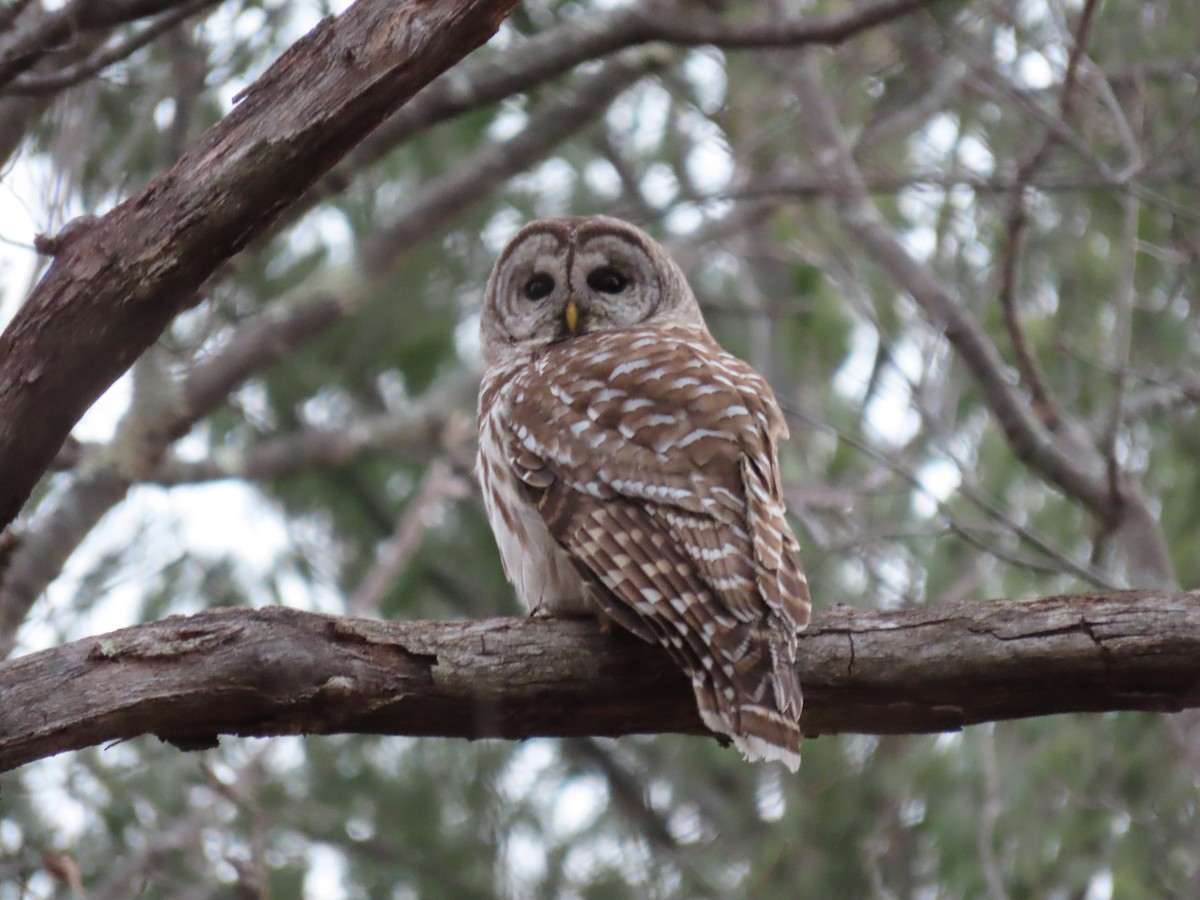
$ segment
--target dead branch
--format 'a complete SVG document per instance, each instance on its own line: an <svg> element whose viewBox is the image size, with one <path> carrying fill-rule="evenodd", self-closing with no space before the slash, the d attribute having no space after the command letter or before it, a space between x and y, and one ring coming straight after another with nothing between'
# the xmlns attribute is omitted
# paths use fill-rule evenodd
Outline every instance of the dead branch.
<svg viewBox="0 0 1200 900"><path fill-rule="evenodd" d="M461 622L380 622L269 607L260 609L220 609L127 628L0 664L0 772L68 750L151 733L187 749L210 747L223 734L247 736L356 733L513 738L671 732L703 734L689 685L661 650L617 631L604 636L591 620L501 619ZM799 669L806 695L805 732L917 733L954 730L979 722L1063 713L1120 710L1175 711L1200 705L1200 594L1148 590L1052 597L1037 600L948 603L891 612L862 612L841 606L821 612L802 636Z"/></svg>
<svg viewBox="0 0 1200 900"><path fill-rule="evenodd" d="M470 493L464 480L455 474L446 455L433 460L427 467L421 480L412 493L404 512L391 536L378 548L376 560L354 592L347 597L345 609L351 614L360 616L377 614L387 593L391 590L415 553L419 550L428 527L428 512L450 501L461 499Z"/></svg>

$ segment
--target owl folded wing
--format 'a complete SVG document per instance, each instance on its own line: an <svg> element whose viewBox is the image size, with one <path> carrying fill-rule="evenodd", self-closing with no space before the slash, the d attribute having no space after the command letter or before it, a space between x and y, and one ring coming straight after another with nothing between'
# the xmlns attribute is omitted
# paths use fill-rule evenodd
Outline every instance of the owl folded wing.
<svg viewBox="0 0 1200 900"><path fill-rule="evenodd" d="M717 614L748 624L776 618L793 631L808 622L808 589L797 559L797 545L785 520L774 443L786 429L769 389L758 374L708 341L690 335L673 338L656 330L600 333L550 348L514 386L509 398L510 460L553 535L593 580L599 581L632 612L649 619L701 599ZM630 629L649 639L648 628L661 640L662 623L651 621ZM645 597L661 598L661 605L648 607Z"/></svg>

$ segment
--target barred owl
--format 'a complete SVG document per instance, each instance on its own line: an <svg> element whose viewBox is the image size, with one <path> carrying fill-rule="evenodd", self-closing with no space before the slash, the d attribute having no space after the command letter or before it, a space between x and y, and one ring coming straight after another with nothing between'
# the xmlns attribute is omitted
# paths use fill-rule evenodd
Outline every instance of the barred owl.
<svg viewBox="0 0 1200 900"><path fill-rule="evenodd" d="M506 574L531 613L557 615L601 614L648 642L661 644L692 682L701 718L710 729L729 736L748 759L780 760L794 771L799 764L801 692L794 666L798 632L810 618L809 594L782 498L775 443L788 432L770 387L756 371L721 349L709 334L695 297L677 265L649 235L618 219L597 217L538 220L523 227L499 256L487 285L481 321L482 348L487 368L480 394L478 475Z"/></svg>

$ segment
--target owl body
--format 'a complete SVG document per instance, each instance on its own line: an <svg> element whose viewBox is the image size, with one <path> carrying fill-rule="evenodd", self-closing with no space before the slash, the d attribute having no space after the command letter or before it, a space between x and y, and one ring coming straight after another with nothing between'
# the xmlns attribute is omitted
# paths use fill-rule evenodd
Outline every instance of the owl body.
<svg viewBox="0 0 1200 900"><path fill-rule="evenodd" d="M550 614L602 613L645 640L662 645L690 678L705 725L729 736L750 759L779 759L794 770L799 760L801 694L795 671L796 633L809 619L808 590L785 514L775 446L787 429L766 380L712 341L687 282L666 253L645 234L620 220L595 217L532 222L515 237L498 262L489 283L482 325L487 371L481 391L479 471L487 510L508 578L531 612Z"/></svg>

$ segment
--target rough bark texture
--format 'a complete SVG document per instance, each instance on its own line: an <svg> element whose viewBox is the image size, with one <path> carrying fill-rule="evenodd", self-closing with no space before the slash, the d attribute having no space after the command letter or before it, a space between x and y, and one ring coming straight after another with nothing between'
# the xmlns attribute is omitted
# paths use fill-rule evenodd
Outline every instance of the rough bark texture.
<svg viewBox="0 0 1200 900"><path fill-rule="evenodd" d="M218 265L243 247L383 119L445 69L488 39L517 0L360 0L341 16L328 18L286 52L242 97L239 103L166 173L100 219L71 222L61 235L41 242L55 261L0 340L0 527L11 522L82 413L161 333L174 316L197 299L196 290Z"/></svg>
<svg viewBox="0 0 1200 900"><path fill-rule="evenodd" d="M129 628L0 664L0 772L58 752L151 733L187 749L211 746L220 734L256 736L350 732L507 738L671 732L703 733L688 684L660 650L617 632L604 636L590 620L498 619L469 622L386 622L332 617L275 607L216 610ZM799 669L806 696L805 732L911 733L952 730L977 722L1057 713L1120 710L1174 711L1200 705L1200 593L1130 592L946 605L879 613L837 608L820 613L802 638Z"/></svg>

